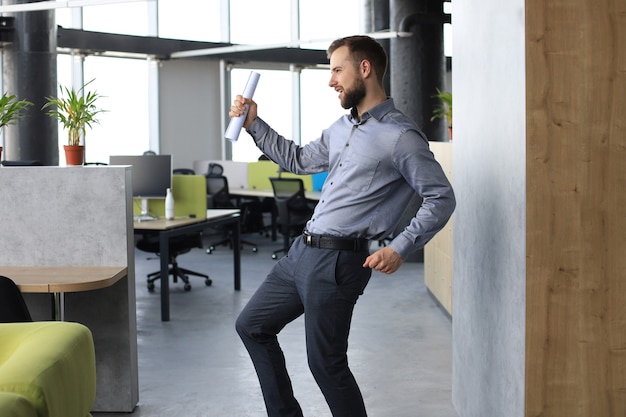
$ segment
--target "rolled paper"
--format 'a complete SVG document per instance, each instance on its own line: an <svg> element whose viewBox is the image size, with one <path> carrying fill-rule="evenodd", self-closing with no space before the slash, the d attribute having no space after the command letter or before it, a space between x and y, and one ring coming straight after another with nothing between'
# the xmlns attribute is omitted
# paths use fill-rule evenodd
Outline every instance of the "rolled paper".
<svg viewBox="0 0 626 417"><path fill-rule="evenodd" d="M240 116L231 118L229 124L225 133L225 138L233 142L237 141L247 114L249 106L246 103L244 113ZM259 80L260 74L256 72L251 71L247 82L242 95L245 98L252 98Z"/></svg>

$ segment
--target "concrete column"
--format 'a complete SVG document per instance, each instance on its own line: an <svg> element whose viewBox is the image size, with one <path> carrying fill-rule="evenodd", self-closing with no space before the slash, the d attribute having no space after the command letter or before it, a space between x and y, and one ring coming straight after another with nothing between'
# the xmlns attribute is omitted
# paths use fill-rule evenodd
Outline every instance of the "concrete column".
<svg viewBox="0 0 626 417"><path fill-rule="evenodd" d="M390 0L390 19L392 31L412 32L414 36L391 39L391 55L390 59L391 75L391 94L394 98L396 106L414 120L431 141L448 141L448 136L444 120L438 119L430 121L433 109L439 102L431 97L436 93L436 88L444 88L445 80L445 60L443 46L443 27L444 19L442 0Z"/></svg>
<svg viewBox="0 0 626 417"><path fill-rule="evenodd" d="M385 31L389 30L390 26L389 15L389 0L364 0L364 18L363 25L365 34L366 33ZM391 68L389 67L390 62L385 76L383 82L387 94L391 94L390 78ZM381 44L388 56L390 55L390 41L387 39L382 39L377 41Z"/></svg>
<svg viewBox="0 0 626 417"><path fill-rule="evenodd" d="M24 119L15 124L5 128L5 147L3 154L6 160L38 160L47 165L58 165L58 124L56 120L47 116L41 109L47 96L57 95L56 76L57 69L56 56L56 28L54 10L46 11L20 12L9 14L15 17L14 41L2 49L3 59L3 81L5 91L15 95L20 99L27 99L35 104L28 109ZM15 4L33 3L36 1L16 0L5 0L4 5Z"/></svg>

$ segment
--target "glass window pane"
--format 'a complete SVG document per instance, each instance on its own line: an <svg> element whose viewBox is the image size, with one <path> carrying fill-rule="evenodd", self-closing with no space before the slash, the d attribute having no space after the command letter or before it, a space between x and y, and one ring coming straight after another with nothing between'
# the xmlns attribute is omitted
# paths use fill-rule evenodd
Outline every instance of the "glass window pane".
<svg viewBox="0 0 626 417"><path fill-rule="evenodd" d="M179 39L212 42L222 42L226 40L221 39L221 18L220 1L192 0L159 0L158 5L159 27L159 36L163 38Z"/></svg>
<svg viewBox="0 0 626 417"><path fill-rule="evenodd" d="M69 55L58 54L57 57L57 94L60 94L59 86L64 86L71 87L72 83L72 57ZM63 145L67 145L67 131L63 129L62 125L59 123L58 135L59 157L59 164L62 165L65 163L65 157L63 149Z"/></svg>
<svg viewBox="0 0 626 417"><path fill-rule="evenodd" d="M300 0L300 39L307 40L327 39L332 40L344 36L354 35L360 33L361 11L361 0ZM313 45L307 45L306 48L326 50L330 42L323 42Z"/></svg>
<svg viewBox="0 0 626 417"><path fill-rule="evenodd" d="M305 144L320 137L322 130L327 128L340 117L348 112L348 110L343 109L340 104L337 93L327 85L330 79L330 70L310 69L308 70L303 70L301 74L301 104L302 112L301 121L302 139L301 144Z"/></svg>
<svg viewBox="0 0 626 417"><path fill-rule="evenodd" d="M237 44L264 44L283 43L291 40L290 19L290 0L274 0L271 2L267 2L255 0L231 0L230 18L231 30L231 42Z"/></svg>
<svg viewBox="0 0 626 417"><path fill-rule="evenodd" d="M452 25L447 23L443 25L444 35L444 56L452 56L453 52L452 29ZM443 5L443 9L444 13L452 14L452 1L444 1Z"/></svg>
<svg viewBox="0 0 626 417"><path fill-rule="evenodd" d="M147 2L133 2L131 3L126 3L83 7L83 26L84 30L141 36L149 36L148 22L149 14Z"/></svg>
<svg viewBox="0 0 626 417"><path fill-rule="evenodd" d="M99 107L107 111L99 115L99 124L94 124L92 129L86 133L86 162L108 162L110 154L141 154L149 148L148 64L145 60L126 59L102 57L87 57L84 64L85 82L95 79L89 86L89 90L96 89L103 97L100 101Z"/></svg>
<svg viewBox="0 0 626 417"><path fill-rule="evenodd" d="M72 28L71 21L71 9L69 8L60 8L55 10L55 16L56 24L62 27L67 28Z"/></svg>
<svg viewBox="0 0 626 417"><path fill-rule="evenodd" d="M261 75L253 97L258 106L258 115L280 134L292 140L292 118L293 114L291 78L289 71L263 70L254 70ZM247 133L242 132L238 141L233 143L232 152L233 161L252 162L257 160L261 153ZM233 98L237 95L242 93L250 74L250 69L232 69L231 74L231 94Z"/></svg>

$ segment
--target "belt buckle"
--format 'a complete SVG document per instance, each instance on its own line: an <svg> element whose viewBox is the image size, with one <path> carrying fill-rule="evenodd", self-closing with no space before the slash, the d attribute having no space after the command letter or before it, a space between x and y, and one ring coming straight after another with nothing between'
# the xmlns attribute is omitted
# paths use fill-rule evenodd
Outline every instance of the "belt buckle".
<svg viewBox="0 0 626 417"><path fill-rule="evenodd" d="M305 240L305 244L308 246L312 246L312 236L310 234L306 233L304 234Z"/></svg>

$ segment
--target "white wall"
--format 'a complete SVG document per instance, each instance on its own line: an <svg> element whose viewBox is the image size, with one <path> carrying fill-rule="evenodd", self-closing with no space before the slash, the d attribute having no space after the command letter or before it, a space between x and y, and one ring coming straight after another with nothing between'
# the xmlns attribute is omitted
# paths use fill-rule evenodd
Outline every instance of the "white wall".
<svg viewBox="0 0 626 417"><path fill-rule="evenodd" d="M159 113L160 129L160 153L174 155L173 168L191 168L195 159L221 159L223 139L221 120L220 76L219 61L202 59L178 59L161 62L159 83L160 93Z"/></svg>
<svg viewBox="0 0 626 417"><path fill-rule="evenodd" d="M478 417L493 416L524 417L525 275L525 38L524 0L482 0L478 2L455 2L453 15L454 61L453 81L454 89L454 110L453 173L457 204L454 226L453 350L453 402L461 417Z"/></svg>

